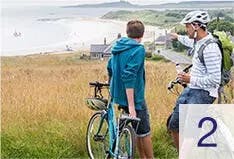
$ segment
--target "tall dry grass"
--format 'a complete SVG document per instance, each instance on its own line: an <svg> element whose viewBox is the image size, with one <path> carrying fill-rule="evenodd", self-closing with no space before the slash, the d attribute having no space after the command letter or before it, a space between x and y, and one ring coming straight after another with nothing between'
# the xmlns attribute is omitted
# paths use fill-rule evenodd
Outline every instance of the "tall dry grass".
<svg viewBox="0 0 234 159"><path fill-rule="evenodd" d="M2 63L1 80L2 114L1 118L2 124L1 136L2 144L2 150L1 157L6 158L10 157L27 158L87 158L87 153L85 147L85 134L88 121L93 112L86 107L85 102L85 98L91 93L88 84L91 81L107 81L106 61L89 61L79 60L79 54L65 54L63 55L38 55L22 57L2 57ZM170 63L146 61L146 98L151 116L151 122L155 156L162 158L171 158L176 155L174 148L171 146L171 142L166 132L164 124L167 117L171 111L175 102L176 96L169 94L166 87L169 81L175 77L174 64Z"/></svg>

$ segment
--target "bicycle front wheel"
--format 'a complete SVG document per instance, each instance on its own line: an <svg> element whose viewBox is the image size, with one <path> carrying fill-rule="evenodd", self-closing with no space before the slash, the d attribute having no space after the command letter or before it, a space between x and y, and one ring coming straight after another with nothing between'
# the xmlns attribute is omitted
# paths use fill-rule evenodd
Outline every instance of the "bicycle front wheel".
<svg viewBox="0 0 234 159"><path fill-rule="evenodd" d="M119 138L118 150L118 154L119 158L125 158L132 159L134 158L135 150L135 133L132 127L128 125L124 127L120 133Z"/></svg>
<svg viewBox="0 0 234 159"><path fill-rule="evenodd" d="M96 159L103 158L103 159L106 157L108 149L109 149L109 139L108 128L108 124L106 118L106 114L105 114L102 112L96 112L90 119L87 130L86 135L86 145L89 157L92 159Z"/></svg>

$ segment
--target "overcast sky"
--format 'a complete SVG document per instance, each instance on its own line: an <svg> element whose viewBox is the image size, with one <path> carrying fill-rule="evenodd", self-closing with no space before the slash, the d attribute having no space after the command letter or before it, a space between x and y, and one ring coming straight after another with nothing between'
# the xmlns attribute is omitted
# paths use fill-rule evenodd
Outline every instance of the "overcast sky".
<svg viewBox="0 0 234 159"><path fill-rule="evenodd" d="M1 0L1 2L3 5L6 4L18 5L23 4L33 4L37 5L38 4L49 5L53 4L56 5L60 5L83 4L97 3L110 2L115 2L119 0ZM127 1L136 4L153 4L170 3L174 3L184 1L195 1L193 0L129 0ZM227 1L234 1L234 0L224 0ZM215 1L222 1L220 0L212 0ZM206 0L199 0L202 1L208 1Z"/></svg>

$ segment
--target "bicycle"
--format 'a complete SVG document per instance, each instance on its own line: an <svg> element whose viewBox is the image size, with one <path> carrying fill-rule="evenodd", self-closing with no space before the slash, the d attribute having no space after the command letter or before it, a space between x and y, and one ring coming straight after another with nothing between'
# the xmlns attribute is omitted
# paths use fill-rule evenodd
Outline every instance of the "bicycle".
<svg viewBox="0 0 234 159"><path fill-rule="evenodd" d="M91 159L107 158L114 158L121 159L134 158L135 150L135 134L134 130L130 124L134 122L138 126L140 119L138 118L132 118L128 116L123 108L120 106L117 108L122 111L116 119L115 114L113 106L113 102L108 91L109 95L108 99L105 99L102 94L102 89L109 89L109 84L102 83L98 82L92 82L88 84L94 88L94 97L87 98L87 104L89 108L96 111L91 117L88 124L86 135L86 146L88 154Z"/></svg>
<svg viewBox="0 0 234 159"><path fill-rule="evenodd" d="M229 101L228 100L227 94L226 94L223 86L221 86L220 88L219 86L218 94L217 103L220 104L228 104ZM169 82L168 87L167 89L174 94L176 94L178 97L180 93L179 94L178 90L174 90L176 92L173 92L173 91L174 86L179 84L179 85L183 86L183 88L187 87L187 84L184 83L180 81L178 77L174 80ZM191 68L193 65L191 64L184 68L182 72L187 73L188 73Z"/></svg>
<svg viewBox="0 0 234 159"><path fill-rule="evenodd" d="M209 140L206 140L210 143L216 143L218 140L219 142L219 147L220 147L227 152L223 153L225 152L222 153L215 148L210 148L209 151L205 150L204 154L208 157L213 156L212 158L216 158L218 159L222 158L233 159L234 157L234 137L232 137L232 135L226 124L216 116L217 120L217 122L220 128L218 129L214 135L208 136L210 137ZM180 85L184 88L188 86L187 85L179 80L179 78L177 78L174 80L169 82L167 89L174 94L179 95L179 94L178 90L174 90L174 89L176 85ZM227 98L225 93L223 92L219 92L219 95L217 101L218 104L225 103L227 103ZM203 135L210 131L210 127L205 127L201 130L201 134ZM193 66L191 64L183 69L183 72L188 73L190 68ZM166 124L167 129L171 118L171 114L167 119ZM168 130L168 132L170 132L169 129ZM220 142L220 141L224 141L222 142Z"/></svg>
<svg viewBox="0 0 234 159"><path fill-rule="evenodd" d="M181 80L177 77L176 79L169 82L167 89L172 93L178 96L179 96L180 92L179 94L179 91L174 89L174 88L176 85L180 85L184 88L188 87L186 86L188 85L180 81ZM224 91L224 89L225 88L221 87L219 89L217 101L218 104L227 104L228 102L226 94ZM191 64L189 65L188 66L184 68L182 72L187 73L188 73L193 65ZM169 122L171 118L171 114L167 119L166 126L168 127Z"/></svg>

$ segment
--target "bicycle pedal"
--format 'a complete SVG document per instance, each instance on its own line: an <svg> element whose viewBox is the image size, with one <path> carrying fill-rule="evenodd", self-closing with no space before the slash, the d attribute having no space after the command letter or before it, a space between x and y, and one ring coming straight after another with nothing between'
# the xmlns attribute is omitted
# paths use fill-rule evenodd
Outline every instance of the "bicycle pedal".
<svg viewBox="0 0 234 159"><path fill-rule="evenodd" d="M94 135L94 141L103 141L105 139L103 135Z"/></svg>

